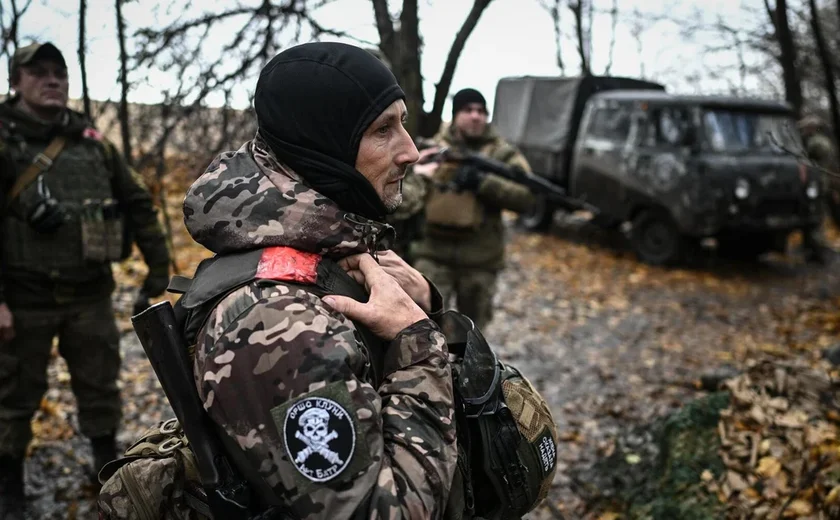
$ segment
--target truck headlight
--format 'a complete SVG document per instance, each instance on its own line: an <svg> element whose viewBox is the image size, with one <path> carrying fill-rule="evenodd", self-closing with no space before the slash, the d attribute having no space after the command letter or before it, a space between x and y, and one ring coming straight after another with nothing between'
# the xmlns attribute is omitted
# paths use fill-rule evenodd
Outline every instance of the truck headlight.
<svg viewBox="0 0 840 520"><path fill-rule="evenodd" d="M819 184L817 181L811 181L807 186L805 191L807 198L814 200L818 198L820 193Z"/></svg>
<svg viewBox="0 0 840 520"><path fill-rule="evenodd" d="M743 200L749 197L750 192L750 188L749 184L747 180L743 178L739 178L736 182L734 192L735 197L740 200Z"/></svg>

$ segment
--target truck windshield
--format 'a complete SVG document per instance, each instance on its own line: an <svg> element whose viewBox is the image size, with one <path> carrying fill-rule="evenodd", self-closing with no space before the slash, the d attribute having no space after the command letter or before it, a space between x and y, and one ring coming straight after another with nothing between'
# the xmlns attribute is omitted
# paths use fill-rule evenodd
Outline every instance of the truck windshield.
<svg viewBox="0 0 840 520"><path fill-rule="evenodd" d="M703 113L703 118L706 141L712 150L735 152L760 151L775 153L785 153L783 148L789 151L795 151L801 148L798 134L794 121L788 116L784 114L749 112L714 109L706 109Z"/></svg>

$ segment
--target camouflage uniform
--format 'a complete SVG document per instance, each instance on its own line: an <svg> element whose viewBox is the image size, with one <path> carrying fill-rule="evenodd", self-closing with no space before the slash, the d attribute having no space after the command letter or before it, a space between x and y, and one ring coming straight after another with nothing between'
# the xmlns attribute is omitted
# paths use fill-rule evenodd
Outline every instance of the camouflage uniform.
<svg viewBox="0 0 840 520"><path fill-rule="evenodd" d="M421 236L423 209L428 191L428 182L426 178L413 173L411 168L409 168L403 181L402 189L403 201L397 210L386 218L387 223L394 227L396 231L396 238L392 249L409 263L413 264L414 260L411 254L411 244Z"/></svg>
<svg viewBox="0 0 840 520"><path fill-rule="evenodd" d="M211 418L232 437L294 518L437 518L444 511L457 460L452 384L447 345L437 325L429 318L404 329L385 351L383 383L377 388L371 385L370 361L352 322L303 287L275 281L254 282L227 295L211 313L197 337L195 367L197 389ZM222 254L272 246L286 246L336 259L355 253L371 252L394 237L391 227L340 210L335 203L305 186L297 175L279 164L259 137L236 152L223 153L191 187L184 202L185 223L194 239L214 252ZM107 511L119 510L120 496L100 496L100 507Z"/></svg>
<svg viewBox="0 0 840 520"><path fill-rule="evenodd" d="M445 303L455 296L459 311L472 318L479 328L483 328L492 318L492 303L498 271L503 268L505 243L502 209L520 212L528 210L535 200L527 188L492 174L485 177L477 191L477 196L483 207L483 219L478 230L454 233L449 230L443 231L428 222L424 226L422 239L412 247L412 255L416 258L415 267L430 279L442 293ZM482 153L512 166L517 166L530 171L527 161L513 146L507 143L488 125L483 137L475 142L467 143L459 136L452 125L448 125L434 140L444 147Z"/></svg>
<svg viewBox="0 0 840 520"><path fill-rule="evenodd" d="M810 135L805 137L805 145L808 158L813 161L816 165L825 170L839 174L838 169L836 152L832 141L828 136L821 132L815 132ZM837 178L831 176L823 172L822 174L824 199L834 222L840 226L840 183Z"/></svg>
<svg viewBox="0 0 840 520"><path fill-rule="evenodd" d="M151 271L146 286L150 293L162 293L168 278L168 251L149 195L142 185L142 180L126 166L117 150L92 129L81 114L67 110L60 123L50 124L39 122L16 108L14 99L0 105L0 180L4 194L8 193L15 180L58 133L66 136L66 145L43 178L52 194L67 211L68 219L53 235L36 232L24 219L21 207L35 188L31 184L2 216L2 235L0 300L6 303L12 311L16 336L0 349L0 456L22 457L31 438L30 421L47 387L46 372L54 337L58 336L60 353L68 363L72 387L78 402L81 433L92 438L113 438L121 417L121 402L116 381L120 367L119 338L110 297L114 286L110 263L84 260L80 214L83 200L114 198L118 200Z"/></svg>

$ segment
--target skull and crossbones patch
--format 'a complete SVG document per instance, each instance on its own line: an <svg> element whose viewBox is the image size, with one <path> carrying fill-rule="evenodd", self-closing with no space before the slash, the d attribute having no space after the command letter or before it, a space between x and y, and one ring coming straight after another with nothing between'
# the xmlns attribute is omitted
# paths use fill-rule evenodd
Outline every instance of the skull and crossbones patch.
<svg viewBox="0 0 840 520"><path fill-rule="evenodd" d="M299 472L309 479L316 482L326 482L341 474L351 461L355 450L355 432L353 420L345 408L333 400L320 397L308 397L297 402L288 408L283 427L284 439L289 459Z"/></svg>

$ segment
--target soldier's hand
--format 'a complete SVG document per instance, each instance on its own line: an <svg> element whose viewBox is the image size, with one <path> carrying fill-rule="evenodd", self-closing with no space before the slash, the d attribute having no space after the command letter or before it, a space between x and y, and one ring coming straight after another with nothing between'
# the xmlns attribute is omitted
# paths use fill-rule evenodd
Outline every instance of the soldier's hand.
<svg viewBox="0 0 840 520"><path fill-rule="evenodd" d="M7 304L3 303L0 306L0 343L10 342L15 337L14 322L12 313Z"/></svg>
<svg viewBox="0 0 840 520"><path fill-rule="evenodd" d="M440 163L433 160L429 161L430 157L438 153L441 149L439 146L425 149L419 151L419 159L412 167L415 174L428 177L432 176L439 167Z"/></svg>
<svg viewBox="0 0 840 520"><path fill-rule="evenodd" d="M369 328L376 335L387 340L392 340L405 328L428 317L425 313L399 285L395 279L390 275L368 254L359 254L346 258L343 264L346 270L358 271L357 280L363 283L370 295L368 303L362 303L351 298L338 295L330 295L323 298L324 303L353 320L359 322Z"/></svg>
<svg viewBox="0 0 840 520"><path fill-rule="evenodd" d="M402 259L398 254L390 250L378 253L379 266L396 280L402 289L428 314L431 310L431 290L428 282L422 274ZM357 269L352 269L345 258L338 262L358 283L363 284L363 274Z"/></svg>

